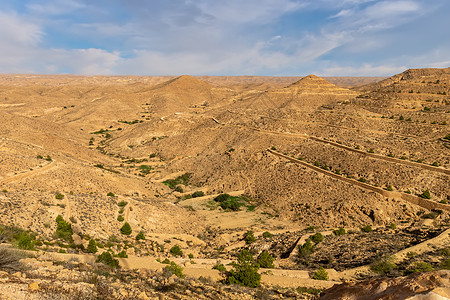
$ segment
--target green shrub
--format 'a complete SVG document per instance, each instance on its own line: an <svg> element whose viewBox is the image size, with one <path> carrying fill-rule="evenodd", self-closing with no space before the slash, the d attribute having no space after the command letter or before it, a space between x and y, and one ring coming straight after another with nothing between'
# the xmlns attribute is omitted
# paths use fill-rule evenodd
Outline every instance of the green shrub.
<svg viewBox="0 0 450 300"><path fill-rule="evenodd" d="M372 271L376 273L385 275L390 273L395 269L397 268L393 258L389 256L385 257L380 259L380 260L373 263L370 268Z"/></svg>
<svg viewBox="0 0 450 300"><path fill-rule="evenodd" d="M28 250L34 250L35 241L35 237L24 231L20 233L17 238L17 247L21 249Z"/></svg>
<svg viewBox="0 0 450 300"><path fill-rule="evenodd" d="M43 156L41 155L37 155L36 158L39 159L43 159Z"/></svg>
<svg viewBox="0 0 450 300"><path fill-rule="evenodd" d="M321 267L316 271L314 272L313 279L318 280L328 280L329 278L327 271L322 267Z"/></svg>
<svg viewBox="0 0 450 300"><path fill-rule="evenodd" d="M433 271L433 270L432 266L424 262L416 262L413 267L408 270L407 273L414 273L425 272L429 272Z"/></svg>
<svg viewBox="0 0 450 300"><path fill-rule="evenodd" d="M48 154L45 159L47 161L52 161L52 159Z"/></svg>
<svg viewBox="0 0 450 300"><path fill-rule="evenodd" d="M203 197L205 195L203 191L197 191L192 194L192 198L201 197Z"/></svg>
<svg viewBox="0 0 450 300"><path fill-rule="evenodd" d="M91 239L90 238L89 243L87 248L87 252L90 253L97 253L98 250L97 247L95 240Z"/></svg>
<svg viewBox="0 0 450 300"><path fill-rule="evenodd" d="M188 256L189 259L193 259L194 257L195 256L191 253L189 253Z"/></svg>
<svg viewBox="0 0 450 300"><path fill-rule="evenodd" d="M128 256L125 250L123 250L117 254L117 257L122 258L128 258Z"/></svg>
<svg viewBox="0 0 450 300"><path fill-rule="evenodd" d="M109 266L114 268L118 268L119 267L119 263L118 260L113 258L110 252L106 251L105 251L97 257L96 262L98 263L102 263Z"/></svg>
<svg viewBox="0 0 450 300"><path fill-rule="evenodd" d="M418 196L425 199L431 199L431 195L429 190L428 189L426 190L420 195Z"/></svg>
<svg viewBox="0 0 450 300"><path fill-rule="evenodd" d="M315 243L317 244L318 243L322 241L323 241L323 235L319 232L311 236L311 240Z"/></svg>
<svg viewBox="0 0 450 300"><path fill-rule="evenodd" d="M244 235L244 239L246 243L246 244L250 244L256 241L256 239L254 235L253 231L247 231Z"/></svg>
<svg viewBox="0 0 450 300"><path fill-rule="evenodd" d="M73 231L71 225L71 224L64 220L62 216L60 215L58 215L56 219L57 227L56 232L56 236L64 240L72 242L73 241L72 239Z"/></svg>
<svg viewBox="0 0 450 300"><path fill-rule="evenodd" d="M136 236L136 240L144 240L146 239L144 234L143 231L140 231Z"/></svg>
<svg viewBox="0 0 450 300"><path fill-rule="evenodd" d="M261 268L274 268L274 259L267 251L263 251L258 257L257 262Z"/></svg>
<svg viewBox="0 0 450 300"><path fill-rule="evenodd" d="M163 184L167 185L168 186L172 189L173 189L178 185L180 184L187 185L192 175L191 173L186 173L174 179L170 179L163 182Z"/></svg>
<svg viewBox="0 0 450 300"><path fill-rule="evenodd" d="M267 231L263 233L262 236L264 238L270 238L274 235Z"/></svg>
<svg viewBox="0 0 450 300"><path fill-rule="evenodd" d="M181 193L183 193L183 188L179 185L175 187L174 190L175 191Z"/></svg>
<svg viewBox="0 0 450 300"><path fill-rule="evenodd" d="M247 201L246 197L240 196L242 197L231 196L227 194L221 194L214 198L214 202L218 202L220 207L225 210L230 209L228 210L237 211L241 209L239 208L245 204L243 203Z"/></svg>
<svg viewBox="0 0 450 300"><path fill-rule="evenodd" d="M310 240L307 240L303 245L299 245L298 248L299 248L299 252L298 254L299 258L305 259L306 258L310 256L313 252L314 251L313 246Z"/></svg>
<svg viewBox="0 0 450 300"><path fill-rule="evenodd" d="M397 227L395 223L392 223L388 226L392 229L396 229Z"/></svg>
<svg viewBox="0 0 450 300"><path fill-rule="evenodd" d="M450 258L447 258L445 259L441 262L440 267L442 269L450 270Z"/></svg>
<svg viewBox="0 0 450 300"><path fill-rule="evenodd" d="M372 230L372 229L371 225L367 225L363 227L362 226L361 231L366 232L371 232Z"/></svg>
<svg viewBox="0 0 450 300"><path fill-rule="evenodd" d="M432 166L439 167L440 166L438 162L434 161L436 162L433 162Z"/></svg>
<svg viewBox="0 0 450 300"><path fill-rule="evenodd" d="M152 169L152 167L147 165L142 165L140 166L139 167L140 171L142 175L146 175L149 174Z"/></svg>
<svg viewBox="0 0 450 300"><path fill-rule="evenodd" d="M59 200L60 200L64 198L64 195L59 193L54 197Z"/></svg>
<svg viewBox="0 0 450 300"><path fill-rule="evenodd" d="M117 218L118 221L120 222L124 221L124 217L121 215L120 214Z"/></svg>
<svg viewBox="0 0 450 300"><path fill-rule="evenodd" d="M174 262L169 262L171 263L166 266L165 267L163 272L166 273L166 276L169 277L173 274L180 278L184 278L185 277L182 271L183 271L183 268L179 266Z"/></svg>
<svg viewBox="0 0 450 300"><path fill-rule="evenodd" d="M346 233L345 229L342 227L337 228L339 229L333 230L333 233L337 236L345 235Z"/></svg>
<svg viewBox="0 0 450 300"><path fill-rule="evenodd" d="M173 246L170 250L170 253L175 256L182 256L183 254L183 253L179 245L177 245Z"/></svg>
<svg viewBox="0 0 450 300"><path fill-rule="evenodd" d="M112 192L108 192L107 195L109 197L115 197L115 194Z"/></svg>
<svg viewBox="0 0 450 300"><path fill-rule="evenodd" d="M128 202L122 200L122 201L117 204L118 206L122 208L126 206L128 203Z"/></svg>
<svg viewBox="0 0 450 300"><path fill-rule="evenodd" d="M215 264L217 265L213 266L213 269L215 269L221 272L225 272L227 271L226 267L222 264Z"/></svg>
<svg viewBox="0 0 450 300"><path fill-rule="evenodd" d="M260 285L261 276L258 272L259 266L255 262L252 255L248 250L244 249L238 254L238 258L237 262L233 262L232 265L233 269L229 272L227 277L226 282L230 284L238 284L243 286L252 287L256 287Z"/></svg>
<svg viewBox="0 0 450 300"><path fill-rule="evenodd" d="M393 187L390 185L388 185L386 189L388 190L386 191L393 191Z"/></svg>
<svg viewBox="0 0 450 300"><path fill-rule="evenodd" d="M120 232L125 235L129 235L133 232L132 231L130 224L127 222L125 222L123 226L120 228Z"/></svg>

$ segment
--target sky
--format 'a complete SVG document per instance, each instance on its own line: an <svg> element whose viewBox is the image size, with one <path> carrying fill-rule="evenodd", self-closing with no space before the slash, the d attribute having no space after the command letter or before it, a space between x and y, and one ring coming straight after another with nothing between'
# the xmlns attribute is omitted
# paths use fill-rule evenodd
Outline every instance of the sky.
<svg viewBox="0 0 450 300"><path fill-rule="evenodd" d="M411 68L438 67L450 67L450 0L444 0L0 0L0 73L15 74L144 75L231 75L298 76L313 74L321 76L390 76Z"/></svg>

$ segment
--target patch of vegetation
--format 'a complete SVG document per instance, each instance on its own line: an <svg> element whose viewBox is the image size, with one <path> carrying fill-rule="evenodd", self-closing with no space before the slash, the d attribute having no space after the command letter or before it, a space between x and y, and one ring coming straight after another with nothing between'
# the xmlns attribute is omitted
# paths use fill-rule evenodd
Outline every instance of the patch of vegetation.
<svg viewBox="0 0 450 300"><path fill-rule="evenodd" d="M128 256L125 250L123 250L117 254L117 257L122 258L128 258Z"/></svg>
<svg viewBox="0 0 450 300"><path fill-rule="evenodd" d="M117 259L113 258L113 257L110 252L106 251L105 251L97 257L96 262L98 263L102 263L109 266L113 268L119 268L119 263Z"/></svg>
<svg viewBox="0 0 450 300"><path fill-rule="evenodd" d="M90 239L89 242L87 249L87 252L90 253L97 253L98 250L97 245L95 241L96 240Z"/></svg>
<svg viewBox="0 0 450 300"><path fill-rule="evenodd" d="M416 262L410 269L406 271L407 274L416 273L429 272L433 271L433 267L430 265L424 262Z"/></svg>
<svg viewBox="0 0 450 300"><path fill-rule="evenodd" d="M144 240L146 239L143 231L141 231L136 235L136 239L137 241L140 240Z"/></svg>
<svg viewBox="0 0 450 300"><path fill-rule="evenodd" d="M240 210L240 207L245 205L246 201L247 203L247 198L243 196L231 196L228 194L221 194L214 198L214 202L218 202L220 207L225 210L229 210L236 211Z"/></svg>
<svg viewBox="0 0 450 300"><path fill-rule="evenodd" d="M301 294L305 294L318 295L324 291L323 289L319 289L306 287L299 287L295 289L297 290L296 291Z"/></svg>
<svg viewBox="0 0 450 300"><path fill-rule="evenodd" d="M267 251L263 251L258 257L257 260L257 265L258 263L261 268L274 268L274 258Z"/></svg>
<svg viewBox="0 0 450 300"><path fill-rule="evenodd" d="M117 218L118 221L120 222L124 221L124 217L121 215L120 214Z"/></svg>
<svg viewBox="0 0 450 300"><path fill-rule="evenodd" d="M317 244L318 243L323 241L323 235L319 232L317 233L316 233L310 237L313 242Z"/></svg>
<svg viewBox="0 0 450 300"><path fill-rule="evenodd" d="M298 254L299 258L304 259L308 258L313 252L314 250L313 246L310 240L308 240L302 245L300 245L298 246L299 250Z"/></svg>
<svg viewBox="0 0 450 300"><path fill-rule="evenodd" d="M71 225L71 224L64 220L62 216L60 215L58 215L56 219L57 227L56 231L56 235L57 237L67 241L71 242L74 240L72 239L73 231Z"/></svg>
<svg viewBox="0 0 450 300"><path fill-rule="evenodd" d="M129 235L133 232L132 231L130 224L127 222L125 222L123 226L120 228L120 232L124 235Z"/></svg>
<svg viewBox="0 0 450 300"><path fill-rule="evenodd" d="M244 239L246 243L246 244L250 244L256 241L256 239L254 235L253 231L247 231L244 235Z"/></svg>
<svg viewBox="0 0 450 300"><path fill-rule="evenodd" d="M107 195L109 197L115 197L115 194L112 192L108 192Z"/></svg>
<svg viewBox="0 0 450 300"><path fill-rule="evenodd" d="M34 250L35 243L36 243L34 235L24 231L22 231L17 237L17 247L21 249L28 250Z"/></svg>
<svg viewBox="0 0 450 300"><path fill-rule="evenodd" d="M393 187L390 185L388 185L386 189L388 191L393 191Z"/></svg>
<svg viewBox="0 0 450 300"><path fill-rule="evenodd" d="M121 202L117 203L118 206L122 208L126 206L128 203L128 202L122 200Z"/></svg>
<svg viewBox="0 0 450 300"><path fill-rule="evenodd" d="M425 199L431 199L431 195L429 190L428 189L426 190L420 195L418 196Z"/></svg>
<svg viewBox="0 0 450 300"><path fill-rule="evenodd" d="M174 179L170 179L163 182L163 183L172 189L173 189L178 185L182 184L187 186L192 175L192 173L186 173Z"/></svg>
<svg viewBox="0 0 450 300"><path fill-rule="evenodd" d="M195 192L191 195L193 199L194 198L201 197L205 196L204 192L202 191L197 191Z"/></svg>
<svg viewBox="0 0 450 300"><path fill-rule="evenodd" d="M389 256L385 257L384 257L377 261L372 264L370 268L373 272L380 274L385 275L390 273L397 268L397 266L394 262L394 261L393 257Z"/></svg>
<svg viewBox="0 0 450 300"><path fill-rule="evenodd" d="M345 229L342 227L337 228L339 229L333 230L333 234L337 236L345 235L346 233Z"/></svg>
<svg viewBox="0 0 450 300"><path fill-rule="evenodd" d="M175 275L180 278L184 278L185 277L183 273L183 268L177 265L175 262L171 261L163 270L163 274L164 272L167 277L170 277L172 274Z"/></svg>
<svg viewBox="0 0 450 300"><path fill-rule="evenodd" d="M59 200L63 199L64 197L64 195L60 193L59 193L55 195L55 198Z"/></svg>
<svg viewBox="0 0 450 300"><path fill-rule="evenodd" d="M274 235L273 234L267 231L263 233L262 236L264 238L270 238Z"/></svg>
<svg viewBox="0 0 450 300"><path fill-rule="evenodd" d="M315 271L313 275L313 279L318 280L328 280L329 278L328 272L322 267L321 267L316 271Z"/></svg>
<svg viewBox="0 0 450 300"><path fill-rule="evenodd" d="M147 165L143 165L139 166L140 171L142 175L148 175L152 169L152 167Z"/></svg>
<svg viewBox="0 0 450 300"><path fill-rule="evenodd" d="M170 253L174 256L182 256L183 254L183 253L179 245L177 245L173 246L170 250Z"/></svg>
<svg viewBox="0 0 450 300"><path fill-rule="evenodd" d="M259 266L256 264L252 255L247 249L243 249L237 256L237 262L234 262L231 264L233 268L227 275L226 282L229 284L236 284L249 287L258 287L260 284L261 276L258 272Z"/></svg>
<svg viewBox="0 0 450 300"><path fill-rule="evenodd" d="M227 272L227 271L226 267L222 264L217 264L211 269L215 269L221 272Z"/></svg>
<svg viewBox="0 0 450 300"><path fill-rule="evenodd" d="M372 227L371 225L367 225L361 228L362 233L363 232L366 232L367 233L372 231Z"/></svg>

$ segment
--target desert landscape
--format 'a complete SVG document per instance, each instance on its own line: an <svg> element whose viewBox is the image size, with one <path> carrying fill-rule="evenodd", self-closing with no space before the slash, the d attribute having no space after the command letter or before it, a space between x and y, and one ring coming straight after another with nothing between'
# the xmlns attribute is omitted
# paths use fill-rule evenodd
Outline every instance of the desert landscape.
<svg viewBox="0 0 450 300"><path fill-rule="evenodd" d="M294 77L224 76L86 76L64 75L0 75L0 299L407 299L447 299L450 295L450 126L450 68L409 69L390 77L320 77L313 75Z"/></svg>

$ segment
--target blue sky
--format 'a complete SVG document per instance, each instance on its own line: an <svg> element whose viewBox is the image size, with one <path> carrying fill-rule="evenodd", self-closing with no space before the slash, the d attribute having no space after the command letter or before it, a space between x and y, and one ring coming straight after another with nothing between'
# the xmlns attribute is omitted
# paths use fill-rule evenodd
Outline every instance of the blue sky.
<svg viewBox="0 0 450 300"><path fill-rule="evenodd" d="M389 76L403 71L408 68L437 67L450 67L450 0L211 0L1 0L0 8L0 73L20 73L102 75L249 75L286 76L314 74L322 76Z"/></svg>

